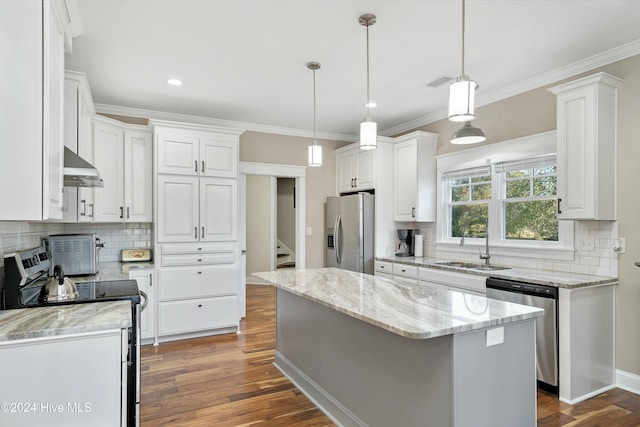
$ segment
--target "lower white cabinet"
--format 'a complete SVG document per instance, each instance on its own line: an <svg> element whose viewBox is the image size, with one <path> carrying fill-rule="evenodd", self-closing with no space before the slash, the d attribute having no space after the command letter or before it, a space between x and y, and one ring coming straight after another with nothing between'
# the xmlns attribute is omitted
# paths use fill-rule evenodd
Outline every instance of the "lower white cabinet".
<svg viewBox="0 0 640 427"><path fill-rule="evenodd" d="M140 313L141 331L141 338L144 344L145 343L155 339L156 334L155 321L157 295L156 297L154 278L154 268L143 269L130 270L129 275L129 279L136 280L139 289L147 295L146 308Z"/></svg>
<svg viewBox="0 0 640 427"><path fill-rule="evenodd" d="M3 387L0 387L0 400L5 405L0 412L0 426L20 426L47 427L51 426L80 427L90 426L103 427L126 426L127 354L127 330L111 330L109 331L57 336L0 342L0 365L8 368L3 370Z"/></svg>
<svg viewBox="0 0 640 427"><path fill-rule="evenodd" d="M159 287L158 292L158 335L160 340L169 340L239 330L238 291L238 263L236 259L236 242L221 242L219 243L173 243L160 245Z"/></svg>

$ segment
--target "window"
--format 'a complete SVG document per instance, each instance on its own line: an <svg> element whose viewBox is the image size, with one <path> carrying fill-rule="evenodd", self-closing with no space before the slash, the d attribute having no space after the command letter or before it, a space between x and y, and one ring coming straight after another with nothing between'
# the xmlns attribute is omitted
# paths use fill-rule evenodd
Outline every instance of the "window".
<svg viewBox="0 0 640 427"><path fill-rule="evenodd" d="M488 218L489 204L492 195L491 172L489 167L485 167L446 173L444 179L448 182L449 190L448 210L450 221L450 237L459 237L486 238L486 219Z"/></svg>
<svg viewBox="0 0 640 427"><path fill-rule="evenodd" d="M500 187L500 215L503 228L500 239L508 241L538 241L559 242L559 226L557 218L556 181L556 162L554 154L510 162L504 162L496 165L495 169Z"/></svg>

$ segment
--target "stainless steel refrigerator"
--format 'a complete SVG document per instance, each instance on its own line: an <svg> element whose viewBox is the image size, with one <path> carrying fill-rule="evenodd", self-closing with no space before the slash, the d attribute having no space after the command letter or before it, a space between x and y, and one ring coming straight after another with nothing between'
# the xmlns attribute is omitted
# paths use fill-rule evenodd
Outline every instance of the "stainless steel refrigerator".
<svg viewBox="0 0 640 427"><path fill-rule="evenodd" d="M374 274L374 195L366 193L357 194L338 197L328 197L326 205L326 246L327 266L371 274Z"/></svg>

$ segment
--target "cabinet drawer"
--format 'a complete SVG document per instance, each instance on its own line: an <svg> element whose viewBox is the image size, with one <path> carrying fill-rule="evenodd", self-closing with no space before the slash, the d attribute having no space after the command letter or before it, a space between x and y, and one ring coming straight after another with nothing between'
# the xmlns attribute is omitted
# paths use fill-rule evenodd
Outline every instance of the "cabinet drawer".
<svg viewBox="0 0 640 427"><path fill-rule="evenodd" d="M379 261L374 261L374 268L376 272L379 272L391 274L393 273L393 263L391 262Z"/></svg>
<svg viewBox="0 0 640 427"><path fill-rule="evenodd" d="M418 279L418 266L412 266L403 264L393 263L393 272L394 276L400 276Z"/></svg>
<svg viewBox="0 0 640 427"><path fill-rule="evenodd" d="M161 246L161 255L175 255L199 253L203 254L208 253L235 252L235 242L224 242L220 243L185 243L163 244Z"/></svg>
<svg viewBox="0 0 640 427"><path fill-rule="evenodd" d="M232 251L227 253L209 254L194 254L172 255L161 255L161 266L165 267L182 266L210 265L221 264L235 264L235 255Z"/></svg>
<svg viewBox="0 0 640 427"><path fill-rule="evenodd" d="M460 273L425 267L420 267L419 272L419 279L426 281L438 283L453 288L452 290L469 290L483 294L486 294L486 277L480 275Z"/></svg>
<svg viewBox="0 0 640 427"><path fill-rule="evenodd" d="M237 294L237 265L221 265L223 266L191 267L187 267L166 269L160 270L159 297L160 301L168 300L207 297L232 294L233 295Z"/></svg>
<svg viewBox="0 0 640 427"><path fill-rule="evenodd" d="M169 335L215 329L226 327L236 327L238 324L238 308L236 296L224 296L226 297L208 298L178 301L162 302L159 303L159 335Z"/></svg>

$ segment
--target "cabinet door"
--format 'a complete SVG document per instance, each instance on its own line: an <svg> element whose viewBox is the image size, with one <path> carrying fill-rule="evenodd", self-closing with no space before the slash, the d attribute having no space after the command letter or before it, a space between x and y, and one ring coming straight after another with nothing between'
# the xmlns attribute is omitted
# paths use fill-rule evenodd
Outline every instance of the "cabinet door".
<svg viewBox="0 0 640 427"><path fill-rule="evenodd" d="M159 133L157 147L158 169L158 173L162 173L186 175L194 176L199 174L200 170L199 157L199 145L198 138L170 133Z"/></svg>
<svg viewBox="0 0 640 427"><path fill-rule="evenodd" d="M375 168L376 150L362 150L358 149L357 154L358 161L357 162L357 172L355 184L357 190L367 190L375 188Z"/></svg>
<svg viewBox="0 0 640 427"><path fill-rule="evenodd" d="M92 113L83 96L79 96L79 109L80 119L78 125L78 154L87 161L94 164L94 151L93 136ZM94 188L78 187L78 222L94 222Z"/></svg>
<svg viewBox="0 0 640 427"><path fill-rule="evenodd" d="M417 185L417 145L416 141L408 141L394 144L394 221L413 221L415 217Z"/></svg>
<svg viewBox="0 0 640 427"><path fill-rule="evenodd" d="M195 177L164 175L158 175L157 198L157 212L158 216L156 225L158 229L158 242L197 242L199 238L199 178Z"/></svg>
<svg viewBox="0 0 640 427"><path fill-rule="evenodd" d="M61 18L54 1L45 1L44 6L44 50L43 54L44 62L44 81L43 142L43 177L43 219L62 219L63 195L64 130L64 31Z"/></svg>
<svg viewBox="0 0 640 427"><path fill-rule="evenodd" d="M123 151L123 129L97 122L94 125L94 165L98 170L104 182L104 188L96 188L94 193L95 209L95 222L122 222L124 217Z"/></svg>
<svg viewBox="0 0 640 427"><path fill-rule="evenodd" d="M124 188L125 222L152 222L152 148L151 133L144 131L138 131L126 130L124 136Z"/></svg>
<svg viewBox="0 0 640 427"><path fill-rule="evenodd" d="M200 239L204 241L232 241L237 240L237 180L226 178L200 178Z"/></svg>
<svg viewBox="0 0 640 427"><path fill-rule="evenodd" d="M238 152L237 143L206 138L200 140L200 170L202 174L206 176L229 177L237 178L238 156Z"/></svg>
<svg viewBox="0 0 640 427"><path fill-rule="evenodd" d="M139 289L147 295L147 300L145 309L141 313L140 319L141 323L141 339L151 339L155 338L155 300L156 302L155 288L153 278L153 270L144 270L130 271L129 278L136 280Z"/></svg>
<svg viewBox="0 0 640 427"><path fill-rule="evenodd" d="M348 150L337 154L336 161L337 180L338 190L339 193L355 191L355 181L357 172L358 156L357 150Z"/></svg>

